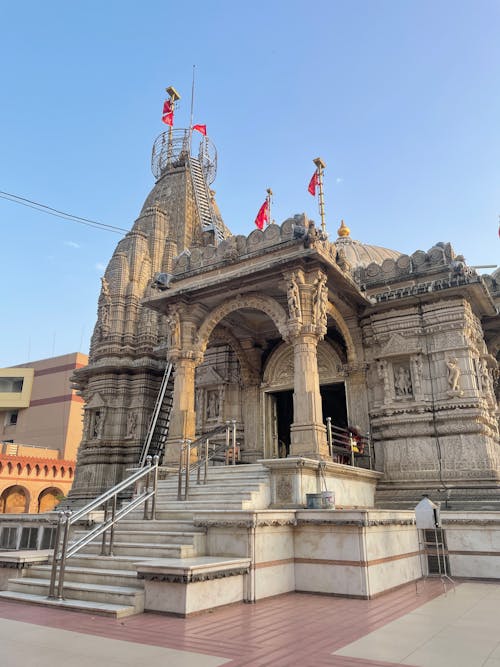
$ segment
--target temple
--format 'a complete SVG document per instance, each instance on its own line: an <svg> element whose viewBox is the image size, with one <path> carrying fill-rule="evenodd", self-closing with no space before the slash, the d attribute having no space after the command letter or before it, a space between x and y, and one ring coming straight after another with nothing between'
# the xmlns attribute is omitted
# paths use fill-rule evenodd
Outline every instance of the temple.
<svg viewBox="0 0 500 667"><path fill-rule="evenodd" d="M378 507L413 507L424 491L454 508L499 508L500 456L498 429L498 361L500 353L500 273L481 277L448 243L438 242L431 249L408 254L355 241L343 220L335 240L302 214L244 236L231 234L221 217L211 185L216 173L216 149L204 136L195 151L189 130L175 130L161 135L154 144L152 166L156 181L131 231L119 243L103 277L89 364L74 375L86 405L83 437L71 499L76 502L86 500L119 481L128 469L139 463L167 362L173 365L167 430L160 451L164 466L177 466L182 442L193 441L235 419L239 460L244 463L285 458L340 462L328 434L354 431L369 436L372 468L380 473L375 500ZM367 456L357 462L368 468ZM291 505L305 498L289 497Z"/></svg>

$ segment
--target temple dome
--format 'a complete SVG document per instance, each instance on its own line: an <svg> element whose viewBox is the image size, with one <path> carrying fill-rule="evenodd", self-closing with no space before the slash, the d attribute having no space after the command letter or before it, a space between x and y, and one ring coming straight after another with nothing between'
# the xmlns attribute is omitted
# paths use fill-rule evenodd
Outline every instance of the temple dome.
<svg viewBox="0 0 500 667"><path fill-rule="evenodd" d="M397 260L403 253L390 249L378 246L365 244L350 237L350 230L342 220L341 225L338 231L339 236L335 242L338 251L342 249L347 260L353 268L366 267L371 263L382 264L384 260L389 259Z"/></svg>

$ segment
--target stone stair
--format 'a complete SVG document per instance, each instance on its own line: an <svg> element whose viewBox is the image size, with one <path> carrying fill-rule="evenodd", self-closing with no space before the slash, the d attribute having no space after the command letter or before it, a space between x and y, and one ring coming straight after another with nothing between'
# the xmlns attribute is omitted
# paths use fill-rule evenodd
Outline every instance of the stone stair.
<svg viewBox="0 0 500 667"><path fill-rule="evenodd" d="M215 466L210 468L207 485L197 485L195 476L191 477L189 499L185 501L177 500L177 475L158 481L156 521L147 521L142 518L142 509L134 510L115 526L113 555L101 556L101 537L84 547L79 553L67 561L63 600L47 599L51 570L51 563L34 566L26 570L27 576L9 580L7 590L0 592L0 598L112 616L118 618L142 612L144 608L144 582L137 578L136 563L149 561L178 564L206 555L205 531L194 526L193 513L200 510L233 510L266 509L270 501L269 473L260 463L234 466ZM79 539L85 531L77 529L71 539Z"/></svg>

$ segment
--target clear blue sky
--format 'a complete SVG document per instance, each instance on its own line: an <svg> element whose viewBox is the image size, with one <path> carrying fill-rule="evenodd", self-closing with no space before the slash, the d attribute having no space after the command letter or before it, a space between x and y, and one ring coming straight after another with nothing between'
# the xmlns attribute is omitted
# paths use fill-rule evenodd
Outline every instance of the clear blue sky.
<svg viewBox="0 0 500 667"><path fill-rule="evenodd" d="M357 240L410 253L447 240L473 264L499 264L498 215L500 211L500 4L497 0L343 0L192 1L35 1L2 3L0 27L1 85L0 124L1 141L0 188L79 215L129 229L153 183L149 162L153 140L163 129L160 116L165 86L174 85L183 96L175 121L180 128L188 124L192 66L196 64L195 122L205 123L218 151L217 199L225 221L235 233L249 233L268 186L275 192L274 215L277 222L301 211L318 220L316 204L305 188L314 170L312 159L319 155L328 163L325 178L327 222L332 240L343 217ZM100 277L120 237L59 220L0 199L2 275L0 292L3 316L0 339L0 367L78 350L86 352L95 320Z"/></svg>

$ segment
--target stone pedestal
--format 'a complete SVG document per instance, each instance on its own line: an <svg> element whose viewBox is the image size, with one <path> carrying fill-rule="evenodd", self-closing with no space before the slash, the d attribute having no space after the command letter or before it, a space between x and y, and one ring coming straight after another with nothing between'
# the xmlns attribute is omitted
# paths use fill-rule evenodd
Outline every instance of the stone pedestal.
<svg viewBox="0 0 500 667"><path fill-rule="evenodd" d="M182 441L186 439L195 440L196 425L194 404L195 370L197 364L195 359L185 356L175 359L175 373L173 399L168 439L166 445L165 464L177 464L179 460L179 453Z"/></svg>

